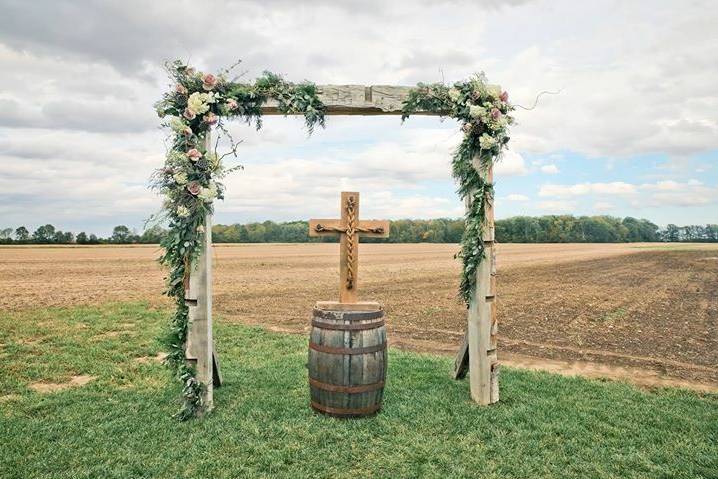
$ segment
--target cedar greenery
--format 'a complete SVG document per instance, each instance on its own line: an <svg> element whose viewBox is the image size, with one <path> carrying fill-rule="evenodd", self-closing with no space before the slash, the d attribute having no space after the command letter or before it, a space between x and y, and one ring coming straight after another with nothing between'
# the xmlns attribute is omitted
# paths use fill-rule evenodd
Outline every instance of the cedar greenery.
<svg viewBox="0 0 718 479"><path fill-rule="evenodd" d="M185 291L192 265L200 253L204 232L205 217L213 212L213 199L223 199L224 186L218 181L241 166L225 170L222 159L208 142L213 127L229 136L223 125L223 118L238 118L261 129L262 105L271 99L277 101L279 111L285 114L303 114L307 129L311 133L316 125L324 126L324 106L317 94L316 86L308 82L296 84L285 81L281 76L267 72L250 84L227 79L231 67L216 76L199 72L179 61L167 64L167 72L175 85L155 106L160 118L170 118L164 124L172 129L171 148L167 154L164 167L153 174L151 185L165 197L161 218L168 219L170 231L161 242L164 252L159 261L169 269L166 294L174 299L176 307L166 341L169 353L166 361L183 385L183 406L176 416L182 420L194 417L203 411L202 395L204 386L196 377L196 371L187 364L185 353L189 319L189 309L185 302ZM228 154L236 155L236 145L230 136L232 148Z"/></svg>
<svg viewBox="0 0 718 479"><path fill-rule="evenodd" d="M508 94L495 86L488 85L483 72L466 81L456 83L451 87L441 83L429 84L419 83L410 93L403 106L402 121L419 111L430 111L459 120L465 137L455 151L452 160L452 173L459 186L457 192L468 204L465 220L465 229L462 238L461 251L457 254L463 261L462 275L459 294L468 307L476 282L476 271L484 255L483 232L487 202L493 201L493 183L486 182L481 174L497 161L509 140L508 127L514 122L509 113L515 108L508 102Z"/></svg>

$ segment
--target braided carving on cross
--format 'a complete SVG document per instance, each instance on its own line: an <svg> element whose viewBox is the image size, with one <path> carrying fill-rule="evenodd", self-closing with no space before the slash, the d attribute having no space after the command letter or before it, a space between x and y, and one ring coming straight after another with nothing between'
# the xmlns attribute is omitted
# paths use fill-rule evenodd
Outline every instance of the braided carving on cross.
<svg viewBox="0 0 718 479"><path fill-rule="evenodd" d="M309 224L309 235L313 237L319 236L340 235L340 303L358 303L357 279L358 275L358 249L360 236L383 238L389 237L389 221L359 221L359 192L341 192L341 219L310 219Z"/></svg>

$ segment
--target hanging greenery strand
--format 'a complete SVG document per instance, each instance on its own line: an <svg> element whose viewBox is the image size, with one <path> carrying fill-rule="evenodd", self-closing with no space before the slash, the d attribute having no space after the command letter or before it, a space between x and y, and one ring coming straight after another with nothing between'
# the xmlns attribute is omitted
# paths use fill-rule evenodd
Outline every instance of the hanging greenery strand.
<svg viewBox="0 0 718 479"><path fill-rule="evenodd" d="M454 152L452 160L452 173L458 184L458 195L467 202L464 232L459 256L463 263L459 294L468 307L472 292L476 286L477 269L484 256L483 227L486 217L486 203L493 200L493 184L484 180L487 169L497 161L509 141L508 128L514 121L510 113L514 108L508 101L508 94L497 87L489 85L482 72L467 81L455 83L452 87L442 84L419 84L411 90L403 105L402 122L418 111L427 111L459 120L464 134L462 141Z"/></svg>
<svg viewBox="0 0 718 479"><path fill-rule="evenodd" d="M280 76L266 71L253 84L227 80L230 69L218 75L201 73L179 61L165 65L173 82L172 89L155 105L158 115L167 120L162 124L172 130L171 143L164 166L152 175L151 186L165 197L162 212L156 219L168 221L170 232L162 242L164 252L159 261L168 268L166 294L175 300L175 309L165 343L169 349L166 361L183 385L182 393L183 405L175 417L184 420L197 416L204 408L202 401L204 385L196 379L196 372L187 362L185 352L189 322L189 309L185 302L185 290L188 286L189 274L200 252L204 235L212 233L204 231L205 217L213 212L213 200L223 199L224 187L219 180L241 166L225 169L222 159L207 141L213 127L228 135L223 125L224 119L240 119L261 129L262 106L270 99L276 100L278 110L285 115L302 114L310 134L316 125L324 126L325 107L318 96L316 86L307 82L295 84L286 81ZM229 154L236 155L236 143L230 138L232 149Z"/></svg>

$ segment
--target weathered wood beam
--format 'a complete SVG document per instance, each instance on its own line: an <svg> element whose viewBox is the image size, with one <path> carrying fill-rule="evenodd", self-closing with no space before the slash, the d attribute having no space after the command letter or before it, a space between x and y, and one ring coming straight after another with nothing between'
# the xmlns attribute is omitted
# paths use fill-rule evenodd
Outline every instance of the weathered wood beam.
<svg viewBox="0 0 718 479"><path fill-rule="evenodd" d="M318 85L319 97L326 106L328 115L400 115L403 101L407 98L409 91L414 87L404 86L378 85L367 86L361 85ZM261 109L265 115L276 115L281 114L277 108L277 101L271 100ZM420 115L439 115L433 112L416 112Z"/></svg>
<svg viewBox="0 0 718 479"><path fill-rule="evenodd" d="M494 214L493 198L487 195L484 199L486 203L483 227L484 256L476 272L477 278L477 285L473 292L468 311L467 339L468 347L468 361L471 396L473 400L482 405L492 404L499 400L499 386L498 382L499 370L496 339L497 328L496 315L496 280ZM480 169L478 157L474 162L474 166L478 169L485 182L493 183L493 168ZM457 358L457 364L462 364L464 351L460 351L461 359Z"/></svg>

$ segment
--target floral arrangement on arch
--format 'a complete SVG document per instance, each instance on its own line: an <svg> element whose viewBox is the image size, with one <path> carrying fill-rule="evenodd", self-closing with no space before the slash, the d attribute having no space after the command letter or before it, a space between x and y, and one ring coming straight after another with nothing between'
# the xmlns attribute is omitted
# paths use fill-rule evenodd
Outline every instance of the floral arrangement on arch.
<svg viewBox="0 0 718 479"><path fill-rule="evenodd" d="M307 82L295 84L286 81L278 75L266 72L253 82L245 83L227 77L233 67L217 75L201 72L178 61L166 65L173 83L171 88L155 106L159 116L165 120L163 124L171 130L170 143L164 166L153 174L151 186L165 198L160 218L169 221L169 233L162 243L164 252L159 261L168 268L166 294L174 299L175 308L166 342L169 351L166 361L183 385L183 406L176 416L183 420L196 416L203 408L202 398L203 386L196 378L195 370L186 363L185 350L188 331L189 311L185 301L185 290L193 263L199 254L205 231L205 217L213 212L214 199L223 199L224 187L219 180L242 166L226 169L223 164L223 158L228 155L236 156L236 145L222 123L226 119L240 119L261 128L262 105L271 99L276 101L279 111L285 114L303 114L309 133L317 125L324 126L324 106L318 97L315 85ZM210 139L210 134L213 130L230 138L231 150L220 157Z"/></svg>
<svg viewBox="0 0 718 479"><path fill-rule="evenodd" d="M482 173L499 159L510 138L508 131L514 120L510 113L515 108L508 102L508 93L495 86L488 84L483 72L466 81L454 83L452 87L441 83L419 84L410 93L403 106L402 120L419 111L430 111L459 120L464 135L452 158L452 174L459 185L458 192L462 199L469 199L465 220L465 227L459 256L463 262L462 274L459 293L468 308L472 292L476 286L476 272L480 262L484 256L483 227L486 215L486 206L493 198L493 183L487 182Z"/></svg>

